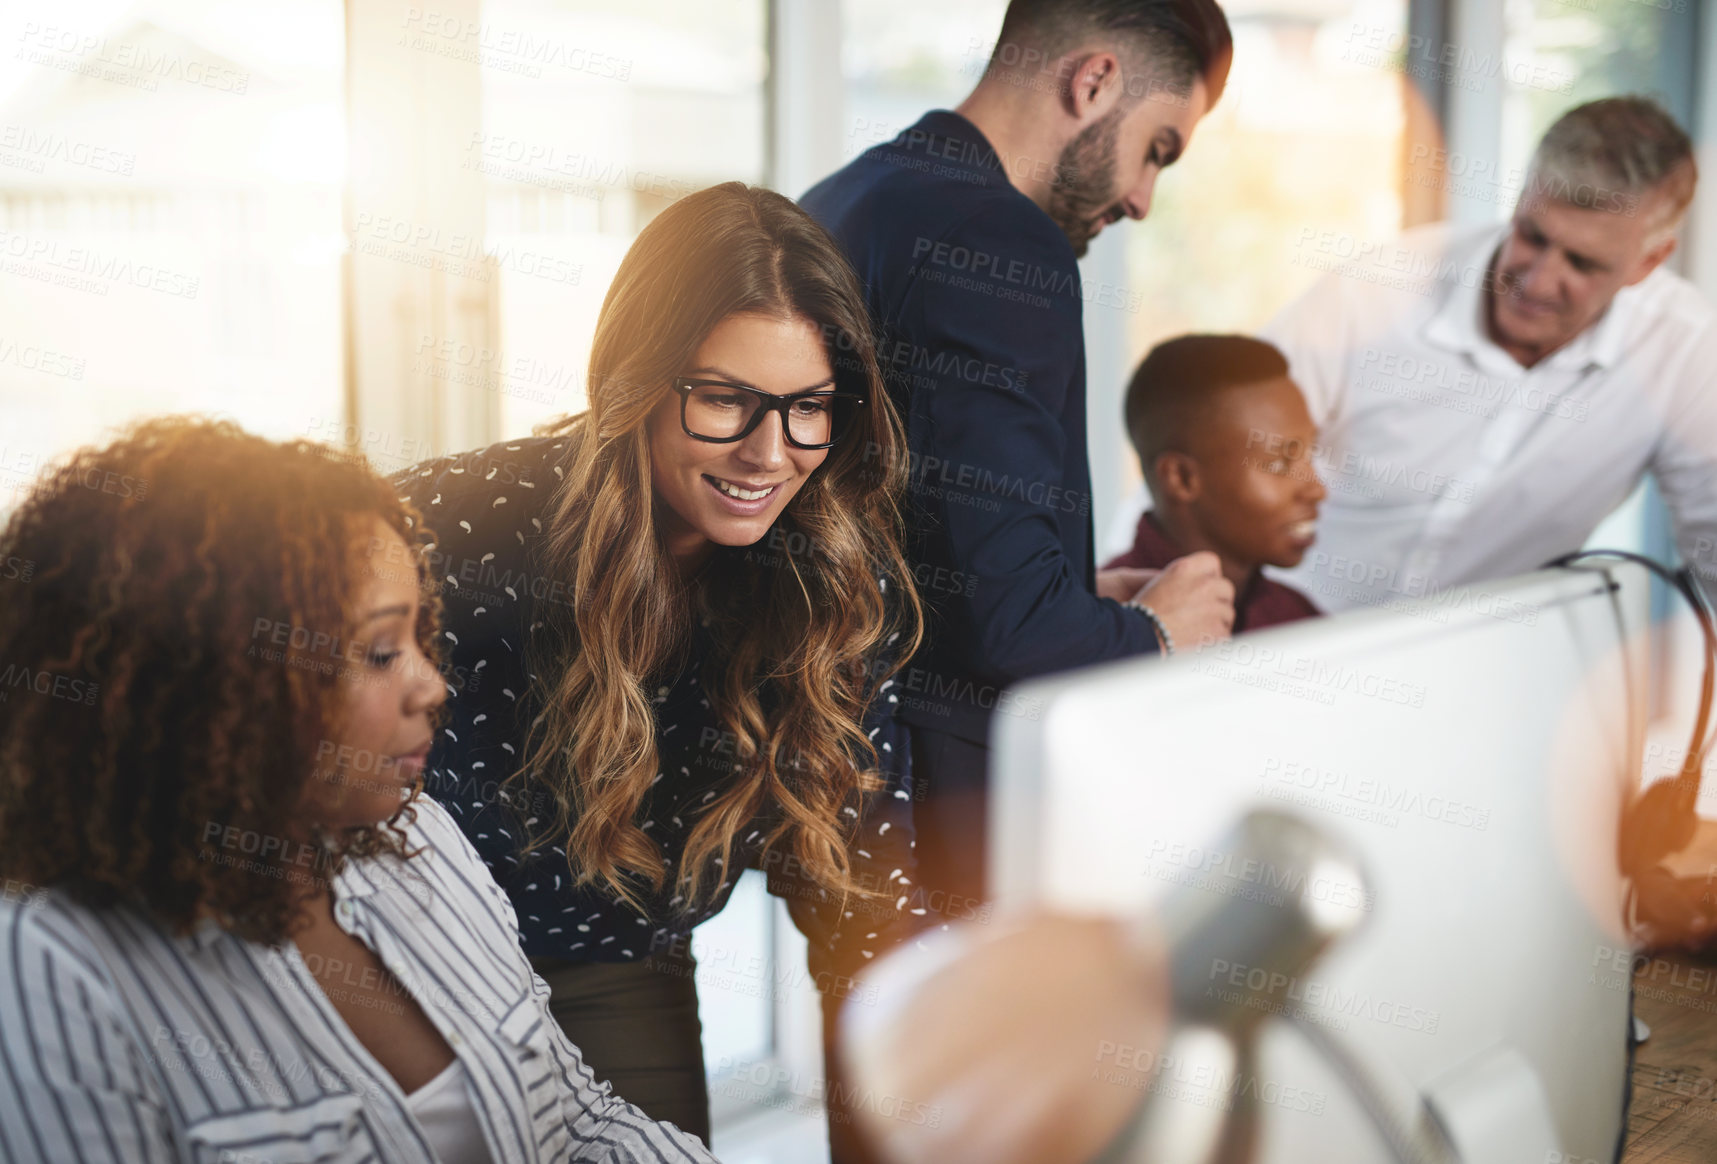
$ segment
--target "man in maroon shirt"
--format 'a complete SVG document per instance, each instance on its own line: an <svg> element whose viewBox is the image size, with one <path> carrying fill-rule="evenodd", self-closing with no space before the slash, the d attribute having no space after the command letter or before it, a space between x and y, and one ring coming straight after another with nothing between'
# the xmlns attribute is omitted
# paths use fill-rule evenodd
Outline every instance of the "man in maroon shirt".
<svg viewBox="0 0 1717 1164"><path fill-rule="evenodd" d="M1318 508L1326 493L1313 464L1317 431L1281 352L1266 342L1238 335L1188 335L1154 347L1135 372L1125 400L1125 420L1155 506L1140 520L1132 549L1104 566L1159 569L1191 551L1214 550L1236 591L1234 633L1319 615L1320 611L1299 591L1263 576L1262 566L1293 567L1313 543Z"/></svg>

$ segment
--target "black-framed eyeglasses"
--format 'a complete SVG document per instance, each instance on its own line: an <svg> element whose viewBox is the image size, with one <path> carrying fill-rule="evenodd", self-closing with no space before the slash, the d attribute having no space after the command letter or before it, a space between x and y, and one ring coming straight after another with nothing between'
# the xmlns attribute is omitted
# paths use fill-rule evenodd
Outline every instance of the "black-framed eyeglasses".
<svg viewBox="0 0 1717 1164"><path fill-rule="evenodd" d="M749 436L770 412L780 412L786 443L801 449L824 449L839 442L867 401L862 394L820 389L787 395L776 395L745 385L716 380L681 377L671 385L681 400L682 430L694 439L715 443L732 443Z"/></svg>

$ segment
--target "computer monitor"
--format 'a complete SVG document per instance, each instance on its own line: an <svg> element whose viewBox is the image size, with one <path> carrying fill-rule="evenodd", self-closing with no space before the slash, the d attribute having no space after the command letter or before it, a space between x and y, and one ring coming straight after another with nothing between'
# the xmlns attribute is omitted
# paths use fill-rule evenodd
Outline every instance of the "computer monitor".
<svg viewBox="0 0 1717 1164"><path fill-rule="evenodd" d="M1212 964L1209 988L1318 1026L1374 1066L1382 1088L1434 1097L1469 1160L1506 1157L1533 1164L1615 1160L1619 1154L1627 1090L1630 966L1616 853L1620 808L1639 771L1645 723L1649 575L1633 564L1538 573L1413 602L1251 633L1205 650L1092 668L1022 685L994 725L990 879L999 905L1139 914L1169 891L1253 896L1283 893L1277 871L1210 847L1252 808L1287 810L1325 831L1359 859L1367 887L1364 922L1303 977L1277 982L1265 967ZM1385 1158L1378 1138L1340 1077L1288 1023L1267 1023L1252 1086L1263 1098L1259 1159L1363 1164ZM1158 1077L1149 1089L1172 1094L1178 1081ZM1098 1049L1092 1080L1106 1077ZM1131 1067L1150 1062L1133 1048Z"/></svg>

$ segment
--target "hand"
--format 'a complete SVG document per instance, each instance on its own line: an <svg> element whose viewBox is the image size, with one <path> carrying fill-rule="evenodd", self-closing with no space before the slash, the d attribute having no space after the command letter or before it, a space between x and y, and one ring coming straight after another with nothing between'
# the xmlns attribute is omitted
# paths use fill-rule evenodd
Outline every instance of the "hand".
<svg viewBox="0 0 1717 1164"><path fill-rule="evenodd" d="M880 1105L855 1104L852 1114L884 1158L901 1164L1082 1164L1100 1156L1125 1131L1144 1096L1151 1063L1163 1048L1169 1021L1169 975L1164 937L1151 921L1033 912L991 925L963 922L900 945L863 969L857 980L864 997L884 1000L879 1006L847 1005L840 1018L846 1035L840 1045L849 1080L862 1095L909 1096L939 1118L916 1121L884 1115ZM1107 1087L1091 1084L1094 1055L1111 1082ZM1124 1046L1119 1057L1097 1051Z"/></svg>
<svg viewBox="0 0 1717 1164"><path fill-rule="evenodd" d="M1108 598L1120 602L1125 602L1132 598L1153 579L1163 572L1159 570L1129 567L1118 567L1097 572L1096 595L1101 598Z"/></svg>
<svg viewBox="0 0 1717 1164"><path fill-rule="evenodd" d="M1219 556L1209 551L1200 551L1177 559L1139 591L1133 600L1151 607L1170 634L1177 649L1194 649L1208 642L1223 641L1230 637L1235 616L1233 584L1222 574Z"/></svg>

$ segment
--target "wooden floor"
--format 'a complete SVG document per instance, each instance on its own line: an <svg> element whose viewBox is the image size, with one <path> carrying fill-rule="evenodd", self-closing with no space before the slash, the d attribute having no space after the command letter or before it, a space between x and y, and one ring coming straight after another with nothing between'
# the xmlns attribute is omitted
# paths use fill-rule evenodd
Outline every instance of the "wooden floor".
<svg viewBox="0 0 1717 1164"><path fill-rule="evenodd" d="M1625 1155L1625 1164L1709 1164L1717 1160L1717 958L1676 957L1655 960L1636 971L1635 1014L1653 1029L1650 1038L1637 1049Z"/></svg>
<svg viewBox="0 0 1717 1164"><path fill-rule="evenodd" d="M1717 1161L1717 952L1701 956L1681 955L1642 960L1635 974L1635 1014L1653 1029L1650 1038L1637 1049L1624 1164L1712 1164ZM1691 874L1694 866L1717 870L1717 826L1705 821L1696 847L1699 856L1678 872Z"/></svg>

